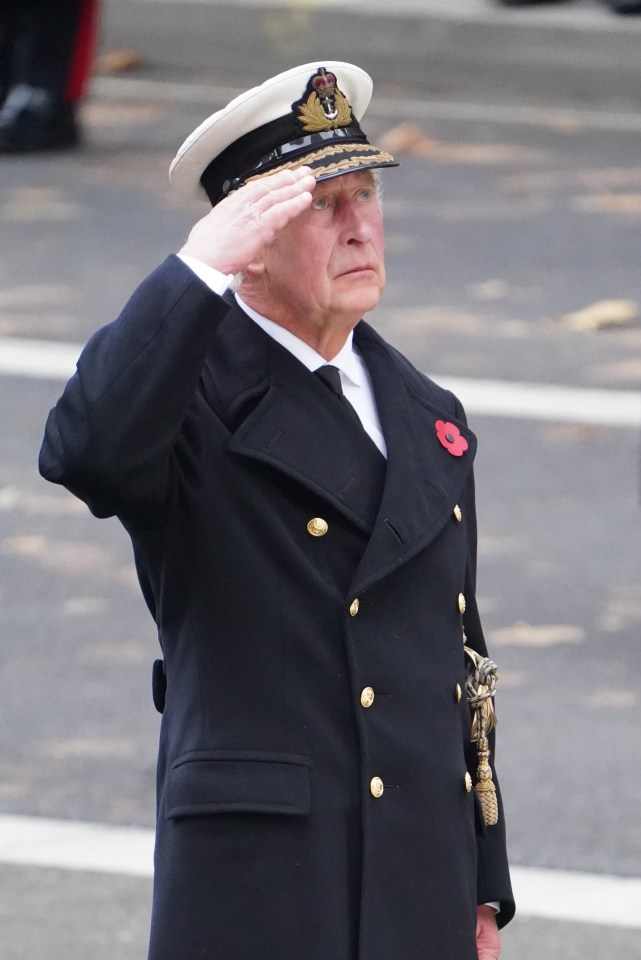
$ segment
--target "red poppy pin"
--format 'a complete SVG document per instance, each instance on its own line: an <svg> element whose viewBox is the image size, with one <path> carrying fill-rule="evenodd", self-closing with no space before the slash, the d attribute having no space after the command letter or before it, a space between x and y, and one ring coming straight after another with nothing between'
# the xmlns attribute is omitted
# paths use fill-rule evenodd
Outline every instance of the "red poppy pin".
<svg viewBox="0 0 641 960"><path fill-rule="evenodd" d="M446 448L451 455L459 457L468 449L468 442L461 434L459 428L455 425L449 422L438 420L435 425L438 439L441 444Z"/></svg>

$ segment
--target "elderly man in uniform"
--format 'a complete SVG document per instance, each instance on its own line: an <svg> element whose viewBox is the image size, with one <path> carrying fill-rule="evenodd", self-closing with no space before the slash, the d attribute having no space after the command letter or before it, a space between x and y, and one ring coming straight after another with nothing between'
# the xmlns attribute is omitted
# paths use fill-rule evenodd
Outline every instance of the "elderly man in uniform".
<svg viewBox="0 0 641 960"><path fill-rule="evenodd" d="M157 823L150 960L490 960L499 956L499 929L514 915L500 797L491 766L491 698L495 673L486 653L474 595L476 538L472 467L476 443L457 398L422 375L361 318L377 305L386 281L378 168L396 166L394 158L368 141L359 124L371 96L371 79L354 65L326 61L297 67L242 95L203 123L181 147L169 174L175 187L207 196L214 208L194 227L185 245L144 281L115 322L93 335L48 423L40 463L45 478L65 485L99 517L118 516L132 538L141 589L157 625L163 659L155 664L153 697L162 715L157 784Z"/></svg>

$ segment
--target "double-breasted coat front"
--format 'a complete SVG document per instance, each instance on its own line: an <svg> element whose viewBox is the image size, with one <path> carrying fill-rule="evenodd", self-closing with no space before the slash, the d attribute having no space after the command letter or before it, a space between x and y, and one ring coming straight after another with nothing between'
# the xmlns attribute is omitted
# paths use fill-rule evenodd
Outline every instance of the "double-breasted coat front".
<svg viewBox="0 0 641 960"><path fill-rule="evenodd" d="M475 439L455 398L419 373L362 321L354 338L370 373L388 449L387 462L318 378L249 319L232 300L214 295L178 258L171 257L140 286L117 321L94 335L48 422L40 463L45 478L66 485L100 517L117 515L131 535L141 587L157 626L165 668L155 696L164 701L158 764L157 828L150 960L329 960L474 960L476 903L501 901L500 924L513 914L503 823L485 828L466 774L476 775L465 686L463 639L485 652L474 596L476 535L472 475ZM469 444L462 456L455 456L437 439L436 421L455 423Z"/></svg>

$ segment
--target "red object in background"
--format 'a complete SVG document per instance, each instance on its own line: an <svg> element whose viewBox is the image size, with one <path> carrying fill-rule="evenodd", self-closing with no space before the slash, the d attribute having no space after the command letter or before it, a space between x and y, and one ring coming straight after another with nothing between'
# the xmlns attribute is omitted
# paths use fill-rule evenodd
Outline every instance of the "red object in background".
<svg viewBox="0 0 641 960"><path fill-rule="evenodd" d="M85 93L91 73L98 29L98 17L99 7L98 0L84 0L79 24L75 39L65 99L72 104L81 100Z"/></svg>

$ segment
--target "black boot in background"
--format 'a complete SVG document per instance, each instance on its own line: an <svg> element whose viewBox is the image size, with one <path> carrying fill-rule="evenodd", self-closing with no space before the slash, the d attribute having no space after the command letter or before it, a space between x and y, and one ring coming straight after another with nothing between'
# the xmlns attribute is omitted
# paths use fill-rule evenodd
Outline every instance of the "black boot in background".
<svg viewBox="0 0 641 960"><path fill-rule="evenodd" d="M79 135L74 106L59 99L48 90L19 83L10 89L0 112L0 153L14 153L61 149L74 146L78 143Z"/></svg>

